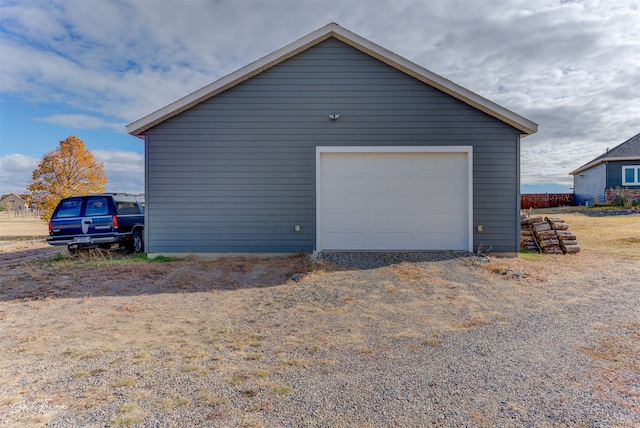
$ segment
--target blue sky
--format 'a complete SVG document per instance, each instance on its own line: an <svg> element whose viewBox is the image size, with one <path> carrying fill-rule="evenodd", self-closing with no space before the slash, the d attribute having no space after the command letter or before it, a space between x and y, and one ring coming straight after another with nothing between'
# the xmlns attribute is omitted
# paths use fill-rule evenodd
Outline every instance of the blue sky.
<svg viewBox="0 0 640 428"><path fill-rule="evenodd" d="M0 193L23 193L40 158L71 134L76 134L105 166L108 191L144 192L144 157L142 141L127 134L124 126L333 21L356 33L539 124L539 133L522 140L521 180L523 192L569 192L573 181L567 173L640 132L640 0L575 1L567 0L338 0L216 0L126 0L116 1L84 0L58 1L32 0L0 0Z"/></svg>

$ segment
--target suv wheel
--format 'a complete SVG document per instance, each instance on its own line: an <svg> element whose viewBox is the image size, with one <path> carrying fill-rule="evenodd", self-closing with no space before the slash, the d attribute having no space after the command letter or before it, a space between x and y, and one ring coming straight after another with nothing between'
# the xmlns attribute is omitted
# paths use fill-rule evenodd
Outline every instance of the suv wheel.
<svg viewBox="0 0 640 428"><path fill-rule="evenodd" d="M140 230L136 230L132 233L131 240L128 250L132 253L141 253L144 249L144 244L143 240L142 233Z"/></svg>

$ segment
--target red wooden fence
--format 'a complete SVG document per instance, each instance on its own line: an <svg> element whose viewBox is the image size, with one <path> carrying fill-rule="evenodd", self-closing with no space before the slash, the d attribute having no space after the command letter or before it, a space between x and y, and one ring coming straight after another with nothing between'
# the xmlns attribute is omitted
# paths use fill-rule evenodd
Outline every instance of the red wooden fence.
<svg viewBox="0 0 640 428"><path fill-rule="evenodd" d="M546 193L544 194L521 194L521 209L538 208L548 208L562 206L570 206L574 205L573 193L568 193L552 194Z"/></svg>

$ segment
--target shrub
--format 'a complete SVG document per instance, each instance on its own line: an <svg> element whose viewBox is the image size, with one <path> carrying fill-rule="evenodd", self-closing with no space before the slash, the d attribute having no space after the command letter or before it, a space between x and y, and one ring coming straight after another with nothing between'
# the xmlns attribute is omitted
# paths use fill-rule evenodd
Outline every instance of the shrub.
<svg viewBox="0 0 640 428"><path fill-rule="evenodd" d="M623 193L619 192L616 192L613 196L613 197L610 203L613 206L621 207L625 208L629 208L633 205L631 205L631 201L629 197Z"/></svg>

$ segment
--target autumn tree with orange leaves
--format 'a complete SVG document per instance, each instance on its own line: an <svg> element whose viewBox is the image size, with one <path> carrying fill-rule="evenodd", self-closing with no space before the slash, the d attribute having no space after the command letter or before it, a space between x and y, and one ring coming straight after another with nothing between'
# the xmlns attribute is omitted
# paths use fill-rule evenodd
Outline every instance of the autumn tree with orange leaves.
<svg viewBox="0 0 640 428"><path fill-rule="evenodd" d="M106 182L106 176L103 169L103 163L96 161L90 151L84 148L84 142L73 135L60 142L60 147L46 154L32 173L32 180L27 189L33 194L33 201L41 211L41 217L45 220L50 219L54 209L60 200L68 196L83 195L94 193L103 193Z"/></svg>

